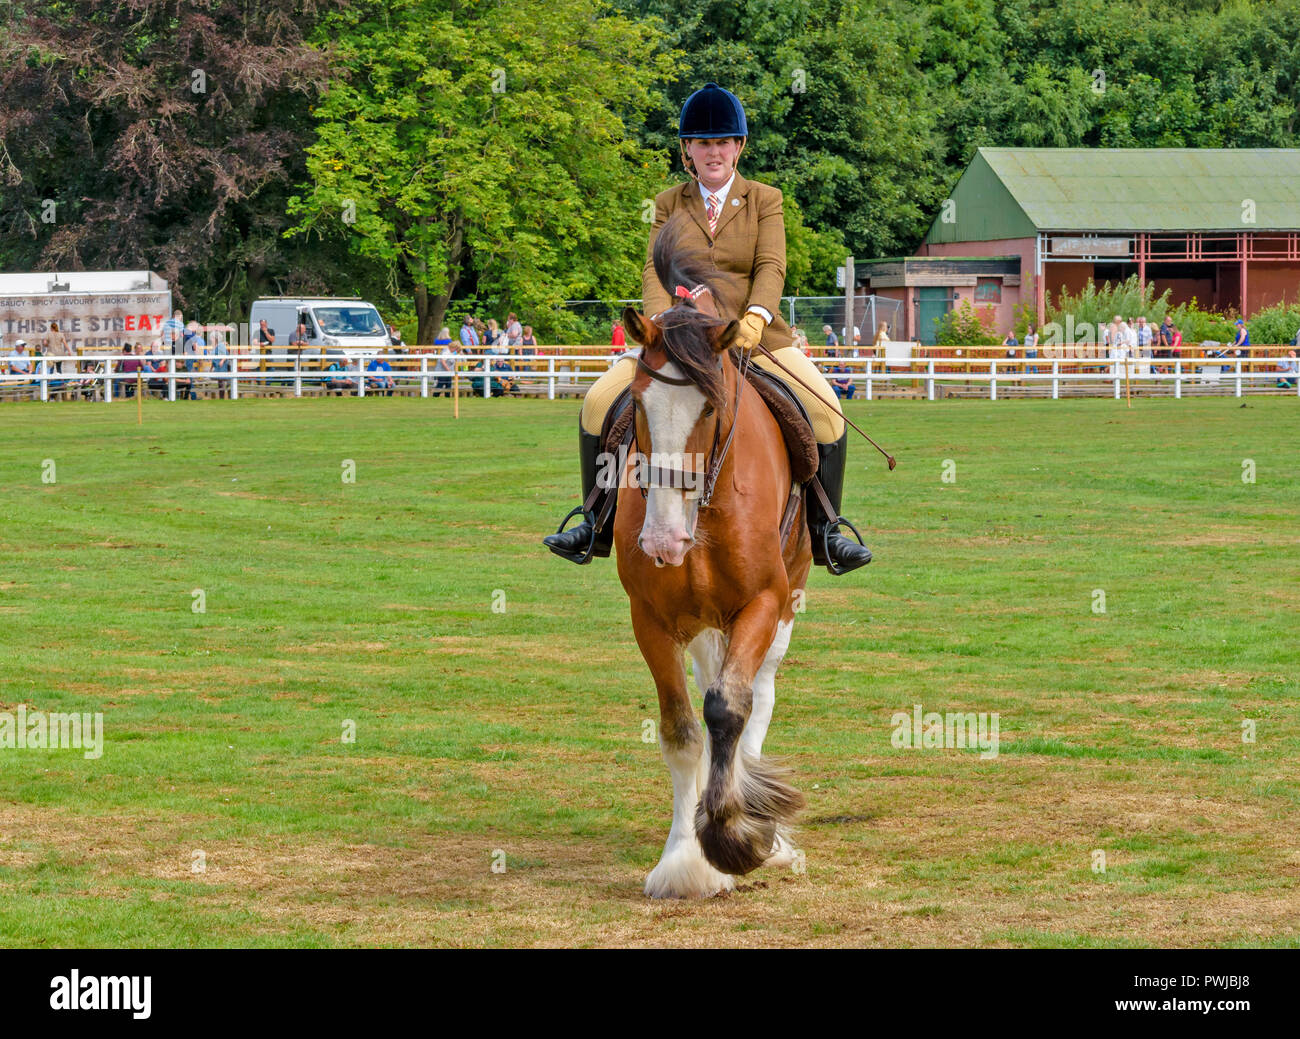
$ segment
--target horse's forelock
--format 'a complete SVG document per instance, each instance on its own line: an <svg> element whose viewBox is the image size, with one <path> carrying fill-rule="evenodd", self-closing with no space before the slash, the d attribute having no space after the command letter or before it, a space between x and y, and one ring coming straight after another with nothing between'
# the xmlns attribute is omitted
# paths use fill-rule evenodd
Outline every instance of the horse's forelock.
<svg viewBox="0 0 1300 1039"><path fill-rule="evenodd" d="M686 377L696 385L715 409L722 410L725 404L725 382L719 356L714 346L715 337L727 326L727 322L705 315L688 304L680 304L667 310L659 319L662 332L660 346Z"/></svg>

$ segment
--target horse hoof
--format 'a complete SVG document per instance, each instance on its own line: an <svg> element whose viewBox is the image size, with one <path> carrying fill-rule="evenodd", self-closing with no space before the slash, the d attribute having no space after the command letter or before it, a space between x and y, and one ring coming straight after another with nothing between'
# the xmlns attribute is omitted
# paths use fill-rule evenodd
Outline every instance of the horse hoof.
<svg viewBox="0 0 1300 1039"><path fill-rule="evenodd" d="M772 846L772 850L768 858L764 860L762 867L787 868L793 864L796 858L797 850L787 836L778 830Z"/></svg>
<svg viewBox="0 0 1300 1039"><path fill-rule="evenodd" d="M666 852L659 862L646 878L644 892L647 897L658 899L673 898L706 898L735 890L735 878L719 871L709 864L696 842L692 841L692 846L683 846Z"/></svg>

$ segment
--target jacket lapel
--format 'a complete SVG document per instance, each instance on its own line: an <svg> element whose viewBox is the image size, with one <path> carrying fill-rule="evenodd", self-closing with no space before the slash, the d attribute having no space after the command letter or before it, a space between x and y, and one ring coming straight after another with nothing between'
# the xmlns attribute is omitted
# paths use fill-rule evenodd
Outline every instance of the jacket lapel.
<svg viewBox="0 0 1300 1039"><path fill-rule="evenodd" d="M717 230L714 236L715 240L719 237L729 222L747 206L747 196L750 184L737 172L718 220ZM704 224L707 232L707 217ZM734 206L733 202L740 202ZM700 204L702 210L702 200Z"/></svg>
<svg viewBox="0 0 1300 1039"><path fill-rule="evenodd" d="M707 217L697 182L692 180L683 185L683 198L682 203L708 239L709 235Z"/></svg>

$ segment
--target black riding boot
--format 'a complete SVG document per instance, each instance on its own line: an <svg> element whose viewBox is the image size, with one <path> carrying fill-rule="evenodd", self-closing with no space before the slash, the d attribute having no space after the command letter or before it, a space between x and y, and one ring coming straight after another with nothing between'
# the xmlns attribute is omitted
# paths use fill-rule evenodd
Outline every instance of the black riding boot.
<svg viewBox="0 0 1300 1039"><path fill-rule="evenodd" d="M545 538L543 543L554 553L579 565L588 563L593 556L609 557L612 543L614 511L609 495L617 495L617 488L606 491L596 500L591 513L584 512L581 505L566 515L556 533ZM598 473L598 459L602 451L601 437L589 434L579 426L579 448L582 484L582 502L586 502L596 484ZM583 515L583 522L568 531L563 526L575 515ZM594 524L607 505L609 509L600 531L594 530Z"/></svg>
<svg viewBox="0 0 1300 1039"><path fill-rule="evenodd" d="M839 514L842 498L847 452L847 429L837 442L830 444L818 444L819 466L818 477L836 514L828 518L819 496L813 488L805 497L814 561L836 576L870 563L872 558L870 550L863 544L856 528L846 519ZM859 539L855 542L837 531L837 527L846 525Z"/></svg>

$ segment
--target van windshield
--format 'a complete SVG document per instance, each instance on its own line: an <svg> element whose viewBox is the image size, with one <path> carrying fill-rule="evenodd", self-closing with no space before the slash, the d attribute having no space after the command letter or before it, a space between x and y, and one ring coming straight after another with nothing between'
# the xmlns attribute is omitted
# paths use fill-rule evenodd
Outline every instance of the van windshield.
<svg viewBox="0 0 1300 1039"><path fill-rule="evenodd" d="M313 312L323 334L329 336L378 336L387 334L376 308L368 305L355 305L353 306L323 307L313 308Z"/></svg>

